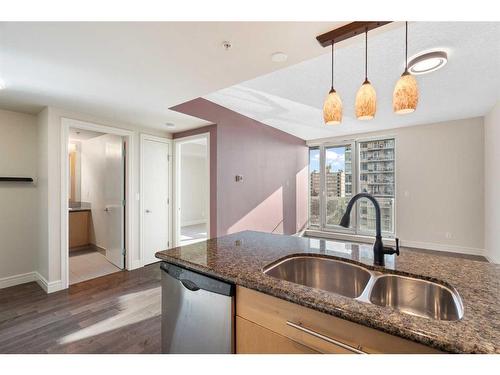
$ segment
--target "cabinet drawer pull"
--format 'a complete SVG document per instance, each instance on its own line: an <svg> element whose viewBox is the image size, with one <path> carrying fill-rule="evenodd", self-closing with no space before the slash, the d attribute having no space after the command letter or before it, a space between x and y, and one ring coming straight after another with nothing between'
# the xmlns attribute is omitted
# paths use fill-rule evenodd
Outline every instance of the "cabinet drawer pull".
<svg viewBox="0 0 500 375"><path fill-rule="evenodd" d="M287 325L306 333L323 340L333 344L341 347L349 351L359 354L367 354L367 353L363 351L341 342L326 336L304 327L298 324L288 321L286 323Z"/></svg>

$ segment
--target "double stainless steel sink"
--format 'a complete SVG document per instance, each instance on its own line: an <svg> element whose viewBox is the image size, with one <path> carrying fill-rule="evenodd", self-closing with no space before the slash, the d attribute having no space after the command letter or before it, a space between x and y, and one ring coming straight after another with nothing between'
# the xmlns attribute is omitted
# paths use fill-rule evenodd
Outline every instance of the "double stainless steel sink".
<svg viewBox="0 0 500 375"><path fill-rule="evenodd" d="M389 306L407 314L428 318L451 321L461 319L463 315L463 305L461 299L456 290L441 284L421 279L373 271L360 266L327 257L307 256L293 256L273 263L265 267L263 271L267 275L294 283L334 293L360 301L381 306Z"/></svg>

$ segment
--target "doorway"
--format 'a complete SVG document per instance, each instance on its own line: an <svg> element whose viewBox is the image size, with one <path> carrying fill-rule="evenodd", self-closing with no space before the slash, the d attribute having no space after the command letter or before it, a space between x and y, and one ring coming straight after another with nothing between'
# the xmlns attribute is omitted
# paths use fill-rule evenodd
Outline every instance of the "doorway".
<svg viewBox="0 0 500 375"><path fill-rule="evenodd" d="M71 284L127 269L136 268L137 264L133 262L132 255L127 250L133 242L133 233L131 220L133 204L129 204L135 190L132 181L133 172L134 132L62 117L61 124L61 250L61 284L64 289Z"/></svg>
<svg viewBox="0 0 500 375"><path fill-rule="evenodd" d="M210 231L210 179L209 136L208 132L203 134L181 138L175 141L176 145L176 211L175 229L176 237L176 244L180 246L199 242L208 239Z"/></svg>
<svg viewBox="0 0 500 375"><path fill-rule="evenodd" d="M69 165L68 184L68 231L69 285L123 270L125 265L125 198L125 151L126 143L122 136L87 130L71 127L69 131L68 144L68 161Z"/></svg>

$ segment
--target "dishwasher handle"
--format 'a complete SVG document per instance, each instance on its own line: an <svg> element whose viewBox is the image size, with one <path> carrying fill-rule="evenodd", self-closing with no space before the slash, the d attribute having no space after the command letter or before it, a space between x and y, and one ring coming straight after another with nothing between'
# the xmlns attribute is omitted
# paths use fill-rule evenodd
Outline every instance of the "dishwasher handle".
<svg viewBox="0 0 500 375"><path fill-rule="evenodd" d="M161 270L171 277L175 279L183 285L187 289L194 292L199 290L203 290L222 295L232 297L235 295L235 285L224 281L219 280L191 270L166 262L162 262L160 265Z"/></svg>
<svg viewBox="0 0 500 375"><path fill-rule="evenodd" d="M180 279L179 281L181 282L184 287L191 291L197 291L201 289L195 283L190 280L184 279Z"/></svg>

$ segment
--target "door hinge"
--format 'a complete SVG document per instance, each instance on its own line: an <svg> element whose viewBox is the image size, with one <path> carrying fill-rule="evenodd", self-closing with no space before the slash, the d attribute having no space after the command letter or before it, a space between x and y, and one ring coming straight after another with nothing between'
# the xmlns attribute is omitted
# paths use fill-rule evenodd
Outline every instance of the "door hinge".
<svg viewBox="0 0 500 375"><path fill-rule="evenodd" d="M167 246L170 247L170 241L167 241Z"/></svg>
<svg viewBox="0 0 500 375"><path fill-rule="evenodd" d="M170 201L168 197L167 200L167 204L170 204Z"/></svg>
<svg viewBox="0 0 500 375"><path fill-rule="evenodd" d="M125 198L123 201L122 199L122 206L125 207L126 203L126 202Z"/></svg>
<svg viewBox="0 0 500 375"><path fill-rule="evenodd" d="M167 155L167 161L170 161L170 155Z"/></svg>
<svg viewBox="0 0 500 375"><path fill-rule="evenodd" d="M126 254L126 250L124 247L122 250L122 255L125 256Z"/></svg>

